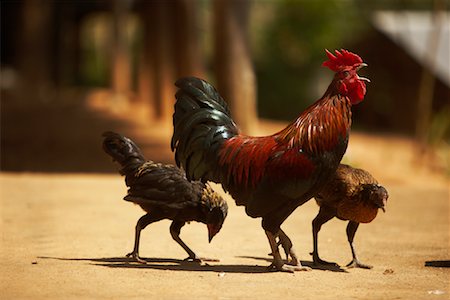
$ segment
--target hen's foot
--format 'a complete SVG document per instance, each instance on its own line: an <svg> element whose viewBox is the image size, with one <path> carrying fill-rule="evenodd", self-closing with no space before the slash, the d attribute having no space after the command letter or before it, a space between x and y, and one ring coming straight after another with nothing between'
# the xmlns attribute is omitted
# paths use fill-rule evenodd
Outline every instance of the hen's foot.
<svg viewBox="0 0 450 300"><path fill-rule="evenodd" d="M335 262L331 262L325 261L321 259L315 259L317 260L313 260L313 262L315 265L330 266L337 266L335 267L340 266Z"/></svg>
<svg viewBox="0 0 450 300"><path fill-rule="evenodd" d="M139 256L137 252L131 252L126 255L127 258L132 258L137 262L143 264L147 264L147 261L143 259Z"/></svg>
<svg viewBox="0 0 450 300"><path fill-rule="evenodd" d="M190 256L186 258L182 261L190 262L194 262L201 263L202 261L203 260L199 257L195 256Z"/></svg>
<svg viewBox="0 0 450 300"><path fill-rule="evenodd" d="M188 257L182 261L189 262L195 262L199 263L206 262L220 262L220 260L215 258L200 257L194 256L196 257Z"/></svg>
<svg viewBox="0 0 450 300"><path fill-rule="evenodd" d="M364 264L359 262L359 260L355 259L353 259L350 263L345 266L348 268L355 268L372 269L373 267L374 266Z"/></svg>
<svg viewBox="0 0 450 300"><path fill-rule="evenodd" d="M220 259L212 258L201 257L201 259L200 257L201 261L208 262L220 262Z"/></svg>
<svg viewBox="0 0 450 300"><path fill-rule="evenodd" d="M313 257L313 261L314 265L331 266L340 266L337 263L333 262L323 261L325 260L320 259L320 257L316 255L313 254L315 253L310 253Z"/></svg>

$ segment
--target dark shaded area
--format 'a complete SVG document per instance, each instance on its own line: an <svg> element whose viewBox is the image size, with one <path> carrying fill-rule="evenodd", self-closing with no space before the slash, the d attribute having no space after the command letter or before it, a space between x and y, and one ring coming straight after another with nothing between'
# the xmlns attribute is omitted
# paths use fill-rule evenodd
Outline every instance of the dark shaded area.
<svg viewBox="0 0 450 300"><path fill-rule="evenodd" d="M64 258L54 257L38 256L37 259L50 259L64 261L85 261L93 263L94 265L112 268L150 269L160 270L183 271L193 271L223 273L237 273L241 274L252 273L265 273L270 272L267 266L247 265L219 265L221 264L210 265L206 262L203 266L202 263L183 260L167 258L141 258L148 263L144 264L135 262L133 259L124 257L89 258ZM347 273L347 271L337 266L319 266L309 261L301 261L302 265L307 266L315 270L320 270L336 272L342 272ZM248 256L238 256L238 257L270 262L271 262L271 258L267 258Z"/></svg>
<svg viewBox="0 0 450 300"><path fill-rule="evenodd" d="M180 76L198 76L210 80L226 98L233 113L233 118L245 133L252 134L252 129L257 127L257 110L261 117L291 120L322 94L332 74L320 66L325 58L324 49L347 48L361 55L370 67L361 74L370 78L366 100L353 108L353 128L376 132L380 131L413 135L419 126L418 116L423 115L417 105L424 67L373 25L371 18L377 10L433 12L436 2L448 10L443 0L366 1L362 0L303 0L259 1L241 0L229 1L175 0L169 1L123 0L65 1L1 0L0 52L1 56L1 144L0 167L1 171L102 172L115 170L101 152L98 138L103 131L114 130L134 138L150 159L166 162L174 161L167 142L154 141L143 127L136 137L131 120L100 114L87 107L85 100L89 88L106 88L110 96L105 100L113 110L121 104L136 105L147 108L149 126L171 125L175 89L173 83ZM443 139L448 143L450 133L448 120L450 88L438 79L433 79L434 96L429 100L430 115L424 130L430 145L438 145Z"/></svg>
<svg viewBox="0 0 450 300"><path fill-rule="evenodd" d="M208 272L223 273L221 272L230 273L267 273L268 271L267 267L263 266L249 265L210 265L208 264L202 265L197 262L188 262L183 260L160 258L143 258L147 263L145 264L137 263L127 258L120 257L102 258L67 258L45 257L38 257L38 259L53 259L65 261L85 261L92 262L94 265L112 268L150 269L160 270L183 271L195 271Z"/></svg>
<svg viewBox="0 0 450 300"><path fill-rule="evenodd" d="M435 261L426 261L425 264L426 267L433 267L446 268L450 268L450 260L439 260Z"/></svg>
<svg viewBox="0 0 450 300"><path fill-rule="evenodd" d="M2 100L1 113L1 143L0 162L2 171L33 171L56 172L117 172L117 167L102 150L102 133L109 130L115 130L131 136L136 135L137 142L147 157L167 163L171 162L172 156L168 144L153 141L135 133L133 126L128 123L89 109L84 101L84 94L81 93L72 100L60 102L56 105L52 103L32 102L22 103L17 99Z"/></svg>
<svg viewBox="0 0 450 300"><path fill-rule="evenodd" d="M401 48L381 33L372 28L360 40L354 43L353 48L363 57L369 66L363 73L372 80L367 86L368 92L363 103L352 107L354 128L372 131L396 132L413 136L416 124L418 95L423 67ZM432 111L436 113L444 110L450 98L450 88L437 78L434 87L434 95L432 105Z"/></svg>
<svg viewBox="0 0 450 300"><path fill-rule="evenodd" d="M353 128L376 132L393 132L411 136L415 134L418 112L417 106L423 72L427 67L422 65L391 39L376 28L373 21L374 13L381 10L404 12L412 10L432 13L435 1L364 1L360 0L350 1L329 0L307 1L294 1L284 0L273 6L274 14L273 20L265 27L266 31L261 43L264 51L259 51L255 57L258 82L258 110L261 117L291 121L303 110L322 95L332 75L330 71L323 68L321 64L325 59L323 49L333 50L342 48L351 50L361 56L368 65L367 69L361 70L361 75L369 78L372 82L367 85L367 93L364 102L353 107ZM450 88L436 77L433 86L434 93L431 100L431 116L444 113L449 108ZM447 132L436 139L449 138L450 133L446 124L435 124L446 128ZM436 137L430 132L430 140Z"/></svg>
<svg viewBox="0 0 450 300"><path fill-rule="evenodd" d="M310 261L301 261L302 266L310 267L311 269L318 270L329 271L336 272L340 272L349 273L344 269L340 267L342 266L336 265L323 265L315 264L314 262ZM272 262L272 258L267 258L251 256L239 256L237 257L244 258L253 259L255 260L266 261L270 263Z"/></svg>

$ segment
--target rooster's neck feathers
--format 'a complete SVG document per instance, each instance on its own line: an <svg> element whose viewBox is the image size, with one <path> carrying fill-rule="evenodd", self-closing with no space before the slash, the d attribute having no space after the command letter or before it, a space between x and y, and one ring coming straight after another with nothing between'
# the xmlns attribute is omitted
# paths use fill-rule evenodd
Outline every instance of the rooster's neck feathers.
<svg viewBox="0 0 450 300"><path fill-rule="evenodd" d="M325 94L325 96L307 109L291 124L277 134L275 134L276 139L292 148L298 148L307 153L312 154L318 154L331 149L336 145L339 139L347 136L351 123L351 105L349 99L339 95Z"/></svg>

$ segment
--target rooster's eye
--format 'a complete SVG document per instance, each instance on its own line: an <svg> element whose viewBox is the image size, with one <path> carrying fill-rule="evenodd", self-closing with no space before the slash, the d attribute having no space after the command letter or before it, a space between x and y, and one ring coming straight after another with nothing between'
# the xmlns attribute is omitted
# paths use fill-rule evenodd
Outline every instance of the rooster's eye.
<svg viewBox="0 0 450 300"><path fill-rule="evenodd" d="M343 73L343 77L348 77L349 76L349 72L348 71L344 71Z"/></svg>

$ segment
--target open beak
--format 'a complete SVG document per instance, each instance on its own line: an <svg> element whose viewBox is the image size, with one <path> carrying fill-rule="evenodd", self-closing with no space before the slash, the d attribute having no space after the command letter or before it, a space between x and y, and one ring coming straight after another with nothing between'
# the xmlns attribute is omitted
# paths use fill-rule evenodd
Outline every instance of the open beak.
<svg viewBox="0 0 450 300"><path fill-rule="evenodd" d="M362 81L365 81L369 83L371 82L368 78L364 77L358 76L358 79Z"/></svg>
<svg viewBox="0 0 450 300"><path fill-rule="evenodd" d="M356 69L358 72L361 68L369 66L365 63L361 63Z"/></svg>
<svg viewBox="0 0 450 300"><path fill-rule="evenodd" d="M359 71L361 68L369 66L365 63L361 63L360 65L356 67L356 71ZM369 83L370 81L369 79L365 77L357 76L358 78L358 80L365 81Z"/></svg>

